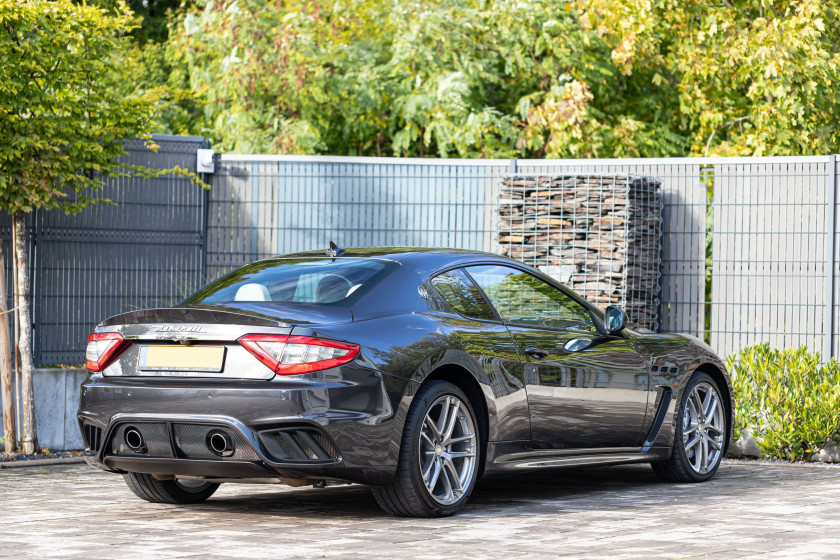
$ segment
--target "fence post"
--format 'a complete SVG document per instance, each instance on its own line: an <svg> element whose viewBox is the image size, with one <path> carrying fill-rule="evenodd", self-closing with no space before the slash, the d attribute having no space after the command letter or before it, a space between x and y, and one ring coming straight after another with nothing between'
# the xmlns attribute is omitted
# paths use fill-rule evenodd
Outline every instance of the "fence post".
<svg viewBox="0 0 840 560"><path fill-rule="evenodd" d="M200 275L196 289L200 288L209 280L207 276L207 258L208 244L207 240L208 232L210 193L210 189L202 189L201 195L200 224L201 238L200 261ZM201 178L212 187L215 176L215 172L220 166L220 154L213 154L213 173L202 173ZM202 149L210 149L212 145L210 141L205 139L202 145Z"/></svg>
<svg viewBox="0 0 840 560"><path fill-rule="evenodd" d="M825 307L825 335L823 359L828 360L833 356L834 300L835 234L836 197L837 155L830 155L827 167L827 176L828 194L827 198L826 253L826 284Z"/></svg>
<svg viewBox="0 0 840 560"><path fill-rule="evenodd" d="M32 360L33 368L41 368L41 329L40 308L41 300L40 296L41 286L41 247L38 242L43 218L42 211L35 209L31 213L31 224L28 249L30 270L29 274L30 284L31 340Z"/></svg>

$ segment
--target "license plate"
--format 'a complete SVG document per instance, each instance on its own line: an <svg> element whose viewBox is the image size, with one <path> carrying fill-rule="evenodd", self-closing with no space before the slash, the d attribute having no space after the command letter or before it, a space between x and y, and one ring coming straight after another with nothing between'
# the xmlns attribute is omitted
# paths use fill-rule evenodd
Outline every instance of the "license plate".
<svg viewBox="0 0 840 560"><path fill-rule="evenodd" d="M138 369L146 371L184 371L207 372L222 372L226 347L216 346L140 346Z"/></svg>

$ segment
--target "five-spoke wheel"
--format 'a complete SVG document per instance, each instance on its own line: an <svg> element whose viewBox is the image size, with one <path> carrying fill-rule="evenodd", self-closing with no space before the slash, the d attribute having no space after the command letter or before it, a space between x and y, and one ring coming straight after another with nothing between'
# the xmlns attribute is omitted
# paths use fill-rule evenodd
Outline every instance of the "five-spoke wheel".
<svg viewBox="0 0 840 560"><path fill-rule="evenodd" d="M427 411L420 433L419 440L420 452L418 458L421 473L426 489L432 498L442 505L452 505L464 496L464 489L473 478L476 467L476 433L474 424L465 404L456 396L447 394L437 399Z"/></svg>
<svg viewBox="0 0 840 560"><path fill-rule="evenodd" d="M676 482L701 482L711 478L719 466L724 454L728 432L728 417L725 411L726 404L716 381L709 375L703 372L696 372L689 381L677 409L677 428L674 438L673 450L669 459L651 464L657 475L664 480Z"/></svg>
<svg viewBox="0 0 840 560"><path fill-rule="evenodd" d="M398 469L391 485L373 488L373 493L381 507L387 512L401 516L434 517L452 514L465 504L477 480L482 452L478 421L469 399L459 387L447 381L435 380L423 385L415 396L407 417L401 445Z"/></svg>
<svg viewBox="0 0 840 560"><path fill-rule="evenodd" d="M683 412L683 445L689 463L694 471L701 474L707 473L711 468L715 468L719 462L724 443L726 419L721 400L717 390L709 382L702 382L695 385L687 399Z"/></svg>

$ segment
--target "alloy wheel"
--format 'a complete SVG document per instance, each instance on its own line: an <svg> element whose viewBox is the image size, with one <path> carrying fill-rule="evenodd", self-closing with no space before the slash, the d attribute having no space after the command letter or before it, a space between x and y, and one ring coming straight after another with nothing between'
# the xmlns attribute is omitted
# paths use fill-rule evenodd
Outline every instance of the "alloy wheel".
<svg viewBox="0 0 840 560"><path fill-rule="evenodd" d="M419 437L419 466L421 475L427 491L432 498L441 505L451 505L459 501L469 488L476 473L476 458L477 438L473 420L466 404L454 395L446 394L435 400L426 413Z"/></svg>
<svg viewBox="0 0 840 560"><path fill-rule="evenodd" d="M716 390L710 383L700 382L693 388L687 399L683 413L683 443L687 459L693 470L700 474L705 474L714 469L720 461L724 442L726 420L721 399Z"/></svg>

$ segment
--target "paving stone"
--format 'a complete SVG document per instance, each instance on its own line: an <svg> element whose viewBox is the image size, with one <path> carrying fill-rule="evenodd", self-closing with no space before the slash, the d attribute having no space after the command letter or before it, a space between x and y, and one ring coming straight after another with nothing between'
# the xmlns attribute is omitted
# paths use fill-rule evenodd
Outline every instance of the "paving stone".
<svg viewBox="0 0 840 560"><path fill-rule="evenodd" d="M798 468L726 461L713 481L703 484L680 485L659 482L646 465L531 473L482 480L462 514L446 519L399 519L381 513L367 488L353 485L318 489L263 485L223 485L208 503L195 506L148 505L131 494L119 476L76 465L0 470L0 522L6 532L0 544L0 558L46 557L138 560L146 558L336 558L409 560L523 558L743 558L840 557L840 468Z"/></svg>

